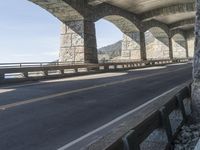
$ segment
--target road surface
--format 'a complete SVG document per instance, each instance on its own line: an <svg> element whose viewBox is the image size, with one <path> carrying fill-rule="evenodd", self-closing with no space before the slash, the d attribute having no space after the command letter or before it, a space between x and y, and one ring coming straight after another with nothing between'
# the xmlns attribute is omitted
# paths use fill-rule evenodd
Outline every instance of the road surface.
<svg viewBox="0 0 200 150"><path fill-rule="evenodd" d="M154 67L146 69L133 70L111 73L107 73L77 77L53 80L49 80L37 82L29 82L21 84L7 86L3 85L0 86L0 150L56 150L69 143L90 132L111 121L121 115L135 108L170 89L191 79L192 77L192 69L191 64L183 64L181 65L171 65L159 67Z"/></svg>

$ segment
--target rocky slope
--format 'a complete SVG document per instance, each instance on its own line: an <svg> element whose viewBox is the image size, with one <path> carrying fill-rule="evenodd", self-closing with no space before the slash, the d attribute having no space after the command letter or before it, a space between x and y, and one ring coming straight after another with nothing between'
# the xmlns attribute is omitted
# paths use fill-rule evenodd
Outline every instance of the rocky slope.
<svg viewBox="0 0 200 150"><path fill-rule="evenodd" d="M103 47L99 49L98 50L98 56L99 60L108 60L116 58L121 56L121 51L122 41L119 41L115 43L114 44Z"/></svg>

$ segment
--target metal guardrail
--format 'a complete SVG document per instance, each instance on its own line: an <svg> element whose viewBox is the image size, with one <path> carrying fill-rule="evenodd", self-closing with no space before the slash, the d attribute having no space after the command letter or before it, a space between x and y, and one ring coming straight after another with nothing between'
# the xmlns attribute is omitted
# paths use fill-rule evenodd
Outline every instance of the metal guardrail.
<svg viewBox="0 0 200 150"><path fill-rule="evenodd" d="M122 59L118 60L100 60L99 63L112 63L125 62L139 62L142 60L135 60L133 61L125 59ZM173 61L175 62L179 60L183 60L186 59L191 60L194 58L181 58L183 59L179 58L174 58ZM148 59L148 61L155 61L166 60L170 60L168 59Z"/></svg>
<svg viewBox="0 0 200 150"><path fill-rule="evenodd" d="M97 140L90 142L90 144L84 147L83 150L173 150L173 142L178 133L180 129L187 120L189 115L191 115L191 110L190 106L191 104L190 100L191 94L191 84L187 83L182 86L163 96L152 102L143 108L142 108L130 116L126 121L122 122L115 127L113 127L109 133L106 133L100 137L97 137Z"/></svg>
<svg viewBox="0 0 200 150"><path fill-rule="evenodd" d="M67 65L84 64L81 62L25 62L21 63L0 63L0 69L9 68L16 68L31 67L39 67L54 66L60 66Z"/></svg>
<svg viewBox="0 0 200 150"><path fill-rule="evenodd" d="M1 63L0 66L0 81L5 80L6 80L10 77L7 76L12 76L13 79L26 78L33 78L33 74L35 78L42 78L46 78L53 75L56 76L63 76L69 74L66 70L73 70L73 73L78 73L83 72L83 69L85 69L85 72L104 71L110 71L124 69L138 68L157 65L175 63L188 61L187 57L184 59L180 59L168 60L170 59L162 60L157 60L137 61L117 62L111 62L95 64L79 62L37 62L17 63ZM70 74L72 73L71 71Z"/></svg>

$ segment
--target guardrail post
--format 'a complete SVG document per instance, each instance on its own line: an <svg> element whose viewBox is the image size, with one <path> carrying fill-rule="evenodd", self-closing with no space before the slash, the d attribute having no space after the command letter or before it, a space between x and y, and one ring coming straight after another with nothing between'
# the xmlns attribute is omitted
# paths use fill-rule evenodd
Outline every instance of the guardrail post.
<svg viewBox="0 0 200 150"><path fill-rule="evenodd" d="M74 71L74 73L78 73L78 68L75 68Z"/></svg>
<svg viewBox="0 0 200 150"><path fill-rule="evenodd" d="M48 76L48 70L44 70L46 71L43 71L44 76Z"/></svg>
<svg viewBox="0 0 200 150"><path fill-rule="evenodd" d="M105 65L104 67L104 71L109 71L109 65Z"/></svg>
<svg viewBox="0 0 200 150"><path fill-rule="evenodd" d="M114 65L114 70L116 70L117 69L117 65Z"/></svg>
<svg viewBox="0 0 200 150"><path fill-rule="evenodd" d="M5 78L5 74L0 74L0 80L4 80Z"/></svg>
<svg viewBox="0 0 200 150"><path fill-rule="evenodd" d="M131 68L135 67L134 66L132 62L131 64Z"/></svg>
<svg viewBox="0 0 200 150"><path fill-rule="evenodd" d="M64 75L65 74L64 70L60 70L61 75Z"/></svg>
<svg viewBox="0 0 200 150"><path fill-rule="evenodd" d="M23 77L28 78L29 77L28 72L23 72Z"/></svg>
<svg viewBox="0 0 200 150"><path fill-rule="evenodd" d="M86 68L87 72L90 72L91 70L92 69L88 67Z"/></svg>
<svg viewBox="0 0 200 150"><path fill-rule="evenodd" d="M152 64L148 61L143 62L145 63L145 66L150 66Z"/></svg>
<svg viewBox="0 0 200 150"><path fill-rule="evenodd" d="M151 65L155 65L155 61L153 61L152 60Z"/></svg>
<svg viewBox="0 0 200 150"><path fill-rule="evenodd" d="M126 134L122 139L122 140L124 144L124 150L140 150L140 148L137 138L137 136L134 130L132 130Z"/></svg>
<svg viewBox="0 0 200 150"><path fill-rule="evenodd" d="M163 128L165 129L169 143L173 142L172 141L173 134L172 133L172 128L170 122L169 117L167 113L166 107L162 107L160 110L162 122Z"/></svg>
<svg viewBox="0 0 200 150"><path fill-rule="evenodd" d="M176 95L176 96L178 103L179 107L181 110L183 117L185 123L187 120L187 118L185 108L183 102L183 98L180 93Z"/></svg>

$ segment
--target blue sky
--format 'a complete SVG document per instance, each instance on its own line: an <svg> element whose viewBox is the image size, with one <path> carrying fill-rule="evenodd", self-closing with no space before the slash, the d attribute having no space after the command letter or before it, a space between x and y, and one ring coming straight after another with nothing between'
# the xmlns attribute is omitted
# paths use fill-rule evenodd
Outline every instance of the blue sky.
<svg viewBox="0 0 200 150"><path fill-rule="evenodd" d="M60 21L54 17L46 11L36 5L32 3L27 0L5 0L0 3L0 21L1 19L0 28L0 63L7 62L22 62L53 61L57 59L59 54L60 34ZM97 41L98 47L107 46L105 45L111 44L121 39L122 39L122 34L119 29L112 24L102 19L96 23Z"/></svg>

